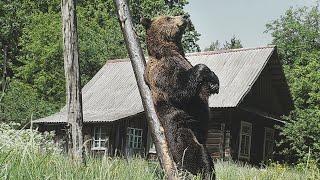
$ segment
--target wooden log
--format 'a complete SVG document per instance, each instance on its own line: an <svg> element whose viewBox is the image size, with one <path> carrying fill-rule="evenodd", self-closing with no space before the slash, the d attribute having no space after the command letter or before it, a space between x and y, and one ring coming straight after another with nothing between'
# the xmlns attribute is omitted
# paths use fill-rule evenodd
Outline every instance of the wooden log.
<svg viewBox="0 0 320 180"><path fill-rule="evenodd" d="M119 20L121 27L126 43L126 45L137 82L142 101L148 122L156 148L159 160L162 167L163 168L168 179L176 179L176 166L171 155L169 151L168 144L165 137L163 128L159 121L159 120L155 111L150 90L146 84L144 80L144 72L146 64L142 49L135 32L128 4L126 0L114 0L117 9L118 15Z"/></svg>
<svg viewBox="0 0 320 180"><path fill-rule="evenodd" d="M67 105L67 121L69 126L69 132L71 129L71 136L72 140L70 146L71 144L71 154L73 158L78 160L84 162L83 140L82 129L83 123L82 102L81 87L80 83L81 81L80 77L79 62L78 41L77 28L76 7L75 0L62 0L61 11L62 9L62 22L63 42L64 52L63 51L64 58L64 63L66 82L66 89L67 99L66 97ZM70 148L68 151L70 152Z"/></svg>

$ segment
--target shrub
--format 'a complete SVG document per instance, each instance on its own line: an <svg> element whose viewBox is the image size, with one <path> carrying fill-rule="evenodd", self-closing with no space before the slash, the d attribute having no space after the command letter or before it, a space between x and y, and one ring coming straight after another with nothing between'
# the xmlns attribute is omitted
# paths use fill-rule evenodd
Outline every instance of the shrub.
<svg viewBox="0 0 320 180"><path fill-rule="evenodd" d="M20 82L14 79L10 84L10 85L5 94L0 102L0 121L5 122L15 122L21 124L22 126L29 122L31 118L36 119L53 113L59 109L59 104L51 103L45 100L41 99L35 91L30 85Z"/></svg>
<svg viewBox="0 0 320 180"><path fill-rule="evenodd" d="M20 126L20 124L16 123L4 124L6 123L0 123L0 151L3 152L7 152L28 153L32 153L36 152L43 153L55 153L57 154L61 152L61 148L58 147L60 146L53 141L54 133L55 132L49 132L41 133L36 130L29 129L25 129L17 130L15 128Z"/></svg>

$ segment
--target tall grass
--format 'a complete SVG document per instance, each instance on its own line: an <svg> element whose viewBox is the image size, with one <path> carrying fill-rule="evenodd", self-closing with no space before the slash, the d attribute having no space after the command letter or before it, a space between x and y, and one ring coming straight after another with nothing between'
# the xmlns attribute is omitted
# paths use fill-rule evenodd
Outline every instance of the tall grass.
<svg viewBox="0 0 320 180"><path fill-rule="evenodd" d="M18 154L15 152L0 153L0 162L1 166L0 174L0 178L5 179L31 180L38 179L77 179L125 179L140 180L144 179L148 180L157 179L162 179L162 174L157 165L148 162L140 158L134 158L127 161L119 158L115 158L89 159L86 165L76 163L67 157L62 155L46 154Z"/></svg>
<svg viewBox="0 0 320 180"><path fill-rule="evenodd" d="M303 167L297 168L299 167L294 167L286 165L278 164L271 164L264 168L259 168L253 167L249 165L241 163L237 163L229 161L224 162L220 161L215 164L218 179L225 180L283 180L308 180L306 179L315 180L320 180L320 174L319 170L315 164L313 166L306 169Z"/></svg>
<svg viewBox="0 0 320 180"><path fill-rule="evenodd" d="M53 142L48 134L43 137L38 132L29 130L22 130L18 131L13 129L6 125L0 125L0 179L15 179L20 180L49 179L60 180L69 179L73 180L96 179L120 179L141 180L164 179L163 173L157 162L151 162L139 157L129 159L104 157L102 158L91 158L87 159L86 165L80 164L74 161L68 157L60 153L59 149ZM277 164L272 164L264 168L257 168L249 165L237 163L229 161L225 162L219 161L215 163L217 179L226 180L285 180L320 179L320 175L319 168L315 165L309 162L308 166L304 165L293 167ZM193 177L184 175L181 179L201 179L200 176ZM7 142L11 140L13 143Z"/></svg>

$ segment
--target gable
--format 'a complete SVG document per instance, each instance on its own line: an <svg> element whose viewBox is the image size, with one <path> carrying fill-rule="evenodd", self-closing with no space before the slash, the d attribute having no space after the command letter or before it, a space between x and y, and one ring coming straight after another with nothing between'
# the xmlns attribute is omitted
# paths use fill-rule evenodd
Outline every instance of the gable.
<svg viewBox="0 0 320 180"><path fill-rule="evenodd" d="M257 80L254 84L252 88L244 100L241 106L253 107L258 108L263 111L271 113L278 116L287 115L293 106L291 96L288 90L287 84L280 64L276 54L273 54L269 61L259 76Z"/></svg>
<svg viewBox="0 0 320 180"><path fill-rule="evenodd" d="M209 99L209 106L214 108L227 107L235 107L239 105L239 104L250 90L256 80L267 63L269 59L274 52L275 47L271 46L269 47L256 48L248 49L242 49L230 50L219 52L210 52L194 53L194 55L190 55L186 57L188 58L193 65L201 63L207 65L218 76L220 83L220 87L219 94L212 95Z"/></svg>

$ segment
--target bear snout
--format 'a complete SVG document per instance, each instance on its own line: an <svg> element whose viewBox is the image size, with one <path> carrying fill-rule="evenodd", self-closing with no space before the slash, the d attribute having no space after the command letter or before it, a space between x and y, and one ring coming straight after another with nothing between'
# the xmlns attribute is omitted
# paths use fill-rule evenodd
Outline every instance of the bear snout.
<svg viewBox="0 0 320 180"><path fill-rule="evenodd" d="M179 25L180 29L184 29L184 28L192 26L191 25L191 21L189 17L191 16L187 14L179 16L176 16L179 20L180 18L181 24Z"/></svg>

